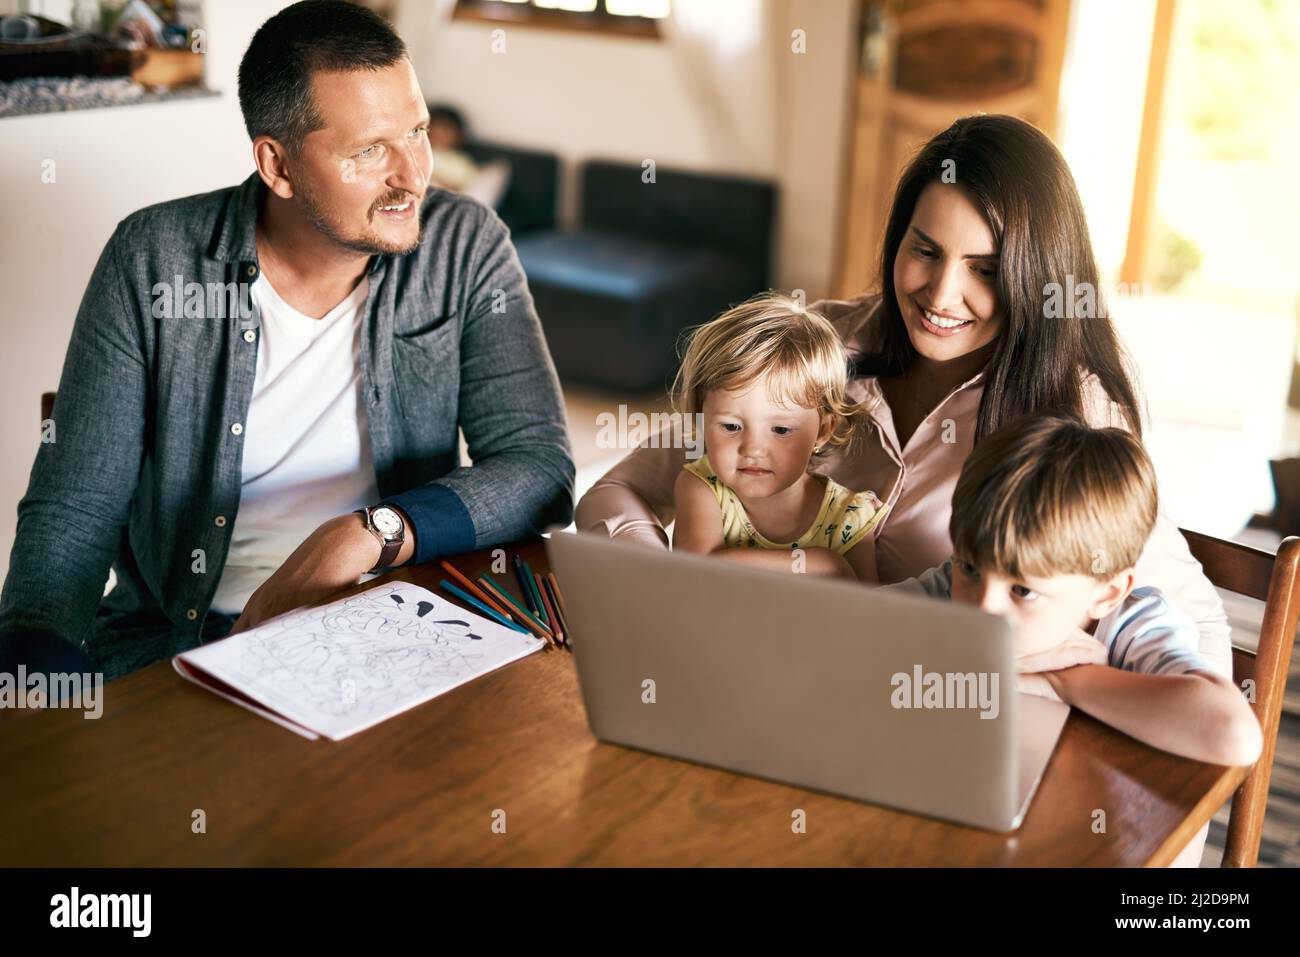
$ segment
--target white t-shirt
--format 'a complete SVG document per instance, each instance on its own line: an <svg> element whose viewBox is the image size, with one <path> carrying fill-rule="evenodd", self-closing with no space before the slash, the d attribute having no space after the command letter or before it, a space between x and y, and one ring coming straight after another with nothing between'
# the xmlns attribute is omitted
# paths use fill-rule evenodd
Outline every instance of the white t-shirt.
<svg viewBox="0 0 1300 957"><path fill-rule="evenodd" d="M314 320L287 305L261 274L249 290L262 319L252 400L244 427L240 502L222 575L211 608L238 616L251 595L321 523L331 518L379 500L360 382L361 318L369 287L368 278L324 317Z"/></svg>

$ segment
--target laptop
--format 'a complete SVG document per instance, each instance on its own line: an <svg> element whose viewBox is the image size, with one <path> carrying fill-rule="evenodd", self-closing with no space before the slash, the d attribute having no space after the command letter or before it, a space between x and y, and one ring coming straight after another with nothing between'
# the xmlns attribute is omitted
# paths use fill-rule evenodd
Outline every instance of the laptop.
<svg viewBox="0 0 1300 957"><path fill-rule="evenodd" d="M1020 825L1068 716L1068 705L1016 691L1011 624L973 608L892 589L742 566L714 557L661 550L589 534L554 533L547 542L550 565L563 589L578 676L591 731L604 741L994 831L1009 832Z"/></svg>

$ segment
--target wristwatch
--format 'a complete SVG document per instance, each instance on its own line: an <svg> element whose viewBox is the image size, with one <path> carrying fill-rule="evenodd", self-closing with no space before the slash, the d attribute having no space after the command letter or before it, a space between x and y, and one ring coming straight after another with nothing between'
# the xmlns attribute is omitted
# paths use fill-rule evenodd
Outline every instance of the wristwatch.
<svg viewBox="0 0 1300 957"><path fill-rule="evenodd" d="M382 572L395 561L405 541L405 523L400 513L392 508L383 505L374 508L366 507L356 510L356 514L362 515L365 527L380 540L382 548L378 563L367 574Z"/></svg>

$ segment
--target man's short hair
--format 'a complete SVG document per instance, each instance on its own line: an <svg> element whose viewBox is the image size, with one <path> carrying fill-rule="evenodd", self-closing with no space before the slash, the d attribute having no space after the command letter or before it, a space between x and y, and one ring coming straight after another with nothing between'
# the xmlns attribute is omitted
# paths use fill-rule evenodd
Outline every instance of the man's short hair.
<svg viewBox="0 0 1300 957"><path fill-rule="evenodd" d="M955 556L976 566L1015 578L1081 574L1102 582L1136 563L1154 528L1158 507L1156 471L1138 438L1118 428L1094 429L1072 419L1036 414L1023 418L981 440L965 462L953 496L950 532Z"/></svg>
<svg viewBox="0 0 1300 957"><path fill-rule="evenodd" d="M295 153L299 151L307 134L325 125L313 99L312 78L317 71L375 70L391 66L407 54L404 43L384 19L369 9L344 0L301 0L270 18L258 29L242 59L238 76L239 100L249 138L269 135Z"/></svg>

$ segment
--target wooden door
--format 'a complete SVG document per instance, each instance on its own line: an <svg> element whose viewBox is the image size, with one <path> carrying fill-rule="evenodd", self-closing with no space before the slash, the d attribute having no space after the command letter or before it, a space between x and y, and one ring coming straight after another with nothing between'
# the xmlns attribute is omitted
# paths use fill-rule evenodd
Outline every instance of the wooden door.
<svg viewBox="0 0 1300 957"><path fill-rule="evenodd" d="M1070 0L862 0L859 34L861 41L845 188L842 241L834 293L845 298L878 287L879 242L898 176L916 149L958 117L976 112L1013 114L1030 121L1050 136L1055 136L1057 104L1068 26Z"/></svg>

